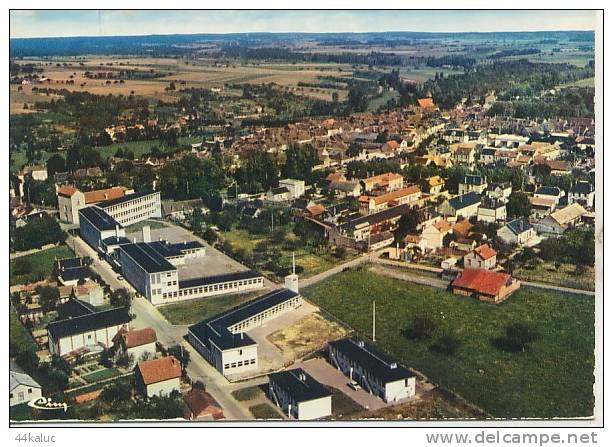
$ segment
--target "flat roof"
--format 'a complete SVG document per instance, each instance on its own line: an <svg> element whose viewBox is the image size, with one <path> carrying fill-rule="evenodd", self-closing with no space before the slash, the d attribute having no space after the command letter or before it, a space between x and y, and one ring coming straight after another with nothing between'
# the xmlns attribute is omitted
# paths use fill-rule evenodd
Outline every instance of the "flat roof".
<svg viewBox="0 0 613 447"><path fill-rule="evenodd" d="M257 344L254 340L245 333L241 333L233 334L228 328L236 324L260 313L274 306L297 296L299 294L288 289L283 288L271 292L253 300L233 308L216 316L193 325L188 328L191 333L204 344L208 346L213 343L222 350Z"/></svg>
<svg viewBox="0 0 613 447"><path fill-rule="evenodd" d="M182 251L184 250L188 250L202 248L205 246L198 241L193 240L191 241L187 241L176 243L172 243L170 244L173 248L174 249Z"/></svg>
<svg viewBox="0 0 613 447"><path fill-rule="evenodd" d="M416 376L404 367L398 364L392 357L373 345L355 338L345 338L337 341L330 342L329 345L357 363L367 370L375 377L379 379L382 383L388 383Z"/></svg>
<svg viewBox="0 0 613 447"><path fill-rule="evenodd" d="M325 397L331 396L332 393L301 368L275 373L269 375L269 380L282 388L294 399L298 402L303 402Z"/></svg>
<svg viewBox="0 0 613 447"><path fill-rule="evenodd" d="M73 335L81 334L85 332L101 329L114 326L121 324L128 323L131 319L128 308L122 307L99 312L92 313L81 316L53 322L48 324L47 328L49 335L53 336L56 340Z"/></svg>
<svg viewBox="0 0 613 447"><path fill-rule="evenodd" d="M114 230L118 225L121 229L123 227L111 216L103 210L95 206L89 206L91 207L86 207L79 210L80 217L84 217L93 225L100 231L109 230Z"/></svg>
<svg viewBox="0 0 613 447"><path fill-rule="evenodd" d="M155 194L159 194L159 191L154 191L152 192L139 192L125 195L122 197L117 198L104 201L97 204L100 208L106 208L126 202L128 202L136 199Z"/></svg>
<svg viewBox="0 0 613 447"><path fill-rule="evenodd" d="M148 273L155 273L176 270L176 267L170 264L163 255L152 247L150 243L131 243L131 244L120 245L120 251L123 251L144 269Z"/></svg>
<svg viewBox="0 0 613 447"><path fill-rule="evenodd" d="M181 280L179 282L179 289L189 288L213 284L248 279L258 278L264 275L252 270L246 271L224 274Z"/></svg>

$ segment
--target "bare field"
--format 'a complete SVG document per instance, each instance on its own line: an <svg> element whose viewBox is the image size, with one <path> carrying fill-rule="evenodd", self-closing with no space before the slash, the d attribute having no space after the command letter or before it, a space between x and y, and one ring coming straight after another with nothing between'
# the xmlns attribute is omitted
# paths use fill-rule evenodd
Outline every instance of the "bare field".
<svg viewBox="0 0 613 447"><path fill-rule="evenodd" d="M300 358L309 353L315 351L324 347L329 341L338 339L347 335L348 331L337 323L331 321L326 319L318 313L313 313L294 324L269 335L267 339L282 351L283 355L287 355L294 358Z"/></svg>
<svg viewBox="0 0 613 447"><path fill-rule="evenodd" d="M171 102L177 100L179 92L166 90L172 80L178 84L175 89L190 88L206 88L221 87L226 83L240 84L244 83L263 84L273 83L289 88L292 93L330 101L334 92L338 94L340 100L344 100L347 94L345 90L314 87L298 86L300 82L315 84L319 82L318 76L331 75L342 77L351 77L352 70L350 66L342 64L279 64L237 65L221 66L212 64L210 60L185 61L180 59L160 58L89 58L83 59L23 59L19 64L32 63L38 64L44 70L40 75L49 78L47 82L22 86L22 92L17 92L18 86L11 85L11 114L31 112L23 107L25 102L30 106L39 101L50 101L50 97L32 92L33 87L88 92L101 95L134 95ZM85 77L85 71L114 71L117 70L133 70L147 72L153 70L162 77L142 80L126 80L122 83L103 79L92 79ZM56 66L63 63L70 64L66 66Z"/></svg>

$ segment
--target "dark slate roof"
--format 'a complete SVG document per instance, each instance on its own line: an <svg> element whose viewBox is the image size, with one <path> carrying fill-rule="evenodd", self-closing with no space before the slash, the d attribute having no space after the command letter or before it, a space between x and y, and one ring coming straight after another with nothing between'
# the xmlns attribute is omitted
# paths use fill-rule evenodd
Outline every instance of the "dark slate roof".
<svg viewBox="0 0 613 447"><path fill-rule="evenodd" d="M403 204L392 208L388 208L382 211L365 216L358 217L340 225L341 229L346 230L350 230L363 223L368 222L371 226L402 215L408 213L411 207L407 204Z"/></svg>
<svg viewBox="0 0 613 447"><path fill-rule="evenodd" d="M246 271L216 275L190 279L180 280L178 284L180 289L189 288L208 285L240 280L256 278L262 277L262 275L256 271L250 270L251 271Z"/></svg>
<svg viewBox="0 0 613 447"><path fill-rule="evenodd" d="M59 276L65 281L69 281L90 278L94 275L90 268L86 266L81 266L83 267L69 268L64 270L59 273Z"/></svg>
<svg viewBox="0 0 613 447"><path fill-rule="evenodd" d="M525 217L521 217L507 223L507 227L515 234L520 234L529 230L533 227Z"/></svg>
<svg viewBox="0 0 613 447"><path fill-rule="evenodd" d="M552 196L559 196L561 190L557 187L545 186L540 186L535 192L535 194L549 195Z"/></svg>
<svg viewBox="0 0 613 447"><path fill-rule="evenodd" d="M99 231L106 230L114 230L118 225L121 229L121 225L112 217L103 210L95 206L89 206L91 207L86 207L79 210L80 218L84 217L96 227Z"/></svg>
<svg viewBox="0 0 613 447"><path fill-rule="evenodd" d="M243 210L243 214L249 217L254 217L260 210L260 209L256 207L246 206Z"/></svg>
<svg viewBox="0 0 613 447"><path fill-rule="evenodd" d="M228 349L256 344L254 340L245 333L233 334L228 330L228 327L245 320L266 310L298 295L289 289L278 289L267 294L222 313L209 319L200 322L189 327L189 331L206 346L210 346L212 343L223 350Z"/></svg>
<svg viewBox="0 0 613 447"><path fill-rule="evenodd" d="M481 202L480 208L494 210L502 207L505 206L505 202L501 200L491 198L487 197L484 197Z"/></svg>
<svg viewBox="0 0 613 447"><path fill-rule="evenodd" d="M287 187L278 187L276 188L272 188L271 191L273 195L284 194L289 193L289 189L288 191Z"/></svg>
<svg viewBox="0 0 613 447"><path fill-rule="evenodd" d="M143 268L147 273L155 273L176 270L176 268L171 264L156 250L151 247L149 243L134 243L130 244L127 244L120 246L120 250L124 252Z"/></svg>
<svg viewBox="0 0 613 447"><path fill-rule="evenodd" d="M480 202L482 198L476 192L472 191L471 192L458 196L451 198L448 202L451 207L456 210L465 208Z"/></svg>
<svg viewBox="0 0 613 447"><path fill-rule="evenodd" d="M496 154L496 149L494 148L485 147L487 148L482 149L481 154L484 155L492 156Z"/></svg>
<svg viewBox="0 0 613 447"><path fill-rule="evenodd" d="M121 197L104 201L97 204L97 206L103 209L119 204L131 201L135 199L141 198L149 195L156 194L156 192L139 192L125 195Z"/></svg>
<svg viewBox="0 0 613 447"><path fill-rule="evenodd" d="M64 320L70 318L79 317L84 315L88 315L96 312L96 308L83 301L76 299L69 299L68 301L58 306L58 315L60 320Z"/></svg>
<svg viewBox="0 0 613 447"><path fill-rule="evenodd" d="M582 181L576 183L571 187L570 192L574 194L588 194L594 192L594 186L589 182Z"/></svg>
<svg viewBox="0 0 613 447"><path fill-rule="evenodd" d="M74 268L81 267L82 263L82 258L78 257L72 257L74 258L70 258L60 259L56 260L56 265L58 270Z"/></svg>
<svg viewBox="0 0 613 447"><path fill-rule="evenodd" d="M120 237L112 236L102 240L101 243L106 246L120 245L132 243L131 242L127 237Z"/></svg>
<svg viewBox="0 0 613 447"><path fill-rule="evenodd" d="M464 177L464 181L463 182L464 184L475 185L481 185L485 182L482 176L476 175L468 175Z"/></svg>
<svg viewBox="0 0 613 447"><path fill-rule="evenodd" d="M346 357L354 361L370 372L375 377L383 383L388 383L416 376L409 370L398 364L389 355L372 345L356 338L346 338L328 343L331 347L340 352Z"/></svg>
<svg viewBox="0 0 613 447"><path fill-rule="evenodd" d="M190 250L205 247L200 242L196 241L183 241L185 242L176 243L172 243L169 245L173 248L172 249L181 251L186 250Z"/></svg>
<svg viewBox="0 0 613 447"><path fill-rule="evenodd" d="M47 328L50 336L57 340L61 338L84 333L90 331L101 329L127 323L131 320L127 307L120 307L100 312L92 313L73 318L57 321L50 323Z"/></svg>
<svg viewBox="0 0 613 447"><path fill-rule="evenodd" d="M156 241L152 242L146 243L150 248L158 252L162 256L167 259L169 258L178 257L183 255L179 249L172 244L166 241Z"/></svg>
<svg viewBox="0 0 613 447"><path fill-rule="evenodd" d="M275 373L268 375L270 382L273 382L286 391L287 394L298 403L317 399L325 397L331 396L331 392L318 382L301 368Z"/></svg>
<svg viewBox="0 0 613 447"><path fill-rule="evenodd" d="M508 182L503 182L499 183L489 183L486 189L486 191L495 191L497 188L506 189L511 187L511 184Z"/></svg>

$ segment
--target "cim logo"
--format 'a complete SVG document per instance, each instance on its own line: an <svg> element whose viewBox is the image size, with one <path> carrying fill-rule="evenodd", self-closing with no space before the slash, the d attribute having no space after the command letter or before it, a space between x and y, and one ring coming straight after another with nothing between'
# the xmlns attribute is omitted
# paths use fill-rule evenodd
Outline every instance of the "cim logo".
<svg viewBox="0 0 613 447"><path fill-rule="evenodd" d="M39 397L28 402L28 406L38 409L45 410L54 410L63 409L65 413L68 408L68 404L66 403L55 402L50 398L43 397Z"/></svg>

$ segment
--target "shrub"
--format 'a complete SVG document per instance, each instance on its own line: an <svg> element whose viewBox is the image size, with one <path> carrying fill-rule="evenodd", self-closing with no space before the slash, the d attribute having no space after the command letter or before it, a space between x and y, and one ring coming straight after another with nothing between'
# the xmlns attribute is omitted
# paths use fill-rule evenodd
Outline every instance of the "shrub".
<svg viewBox="0 0 613 447"><path fill-rule="evenodd" d="M404 336L410 339L418 340L430 337L437 329L437 323L428 316L421 316L417 315L419 316L415 316L411 324L408 328L403 331Z"/></svg>
<svg viewBox="0 0 613 447"><path fill-rule="evenodd" d="M538 331L530 324L523 322L518 322L507 325L504 336L495 338L492 340L492 344L499 349L509 352L525 352L529 345L538 338Z"/></svg>
<svg viewBox="0 0 613 447"><path fill-rule="evenodd" d="M453 334L450 333L439 336L429 347L429 349L440 354L448 355L452 355L458 350L461 345L461 341Z"/></svg>

